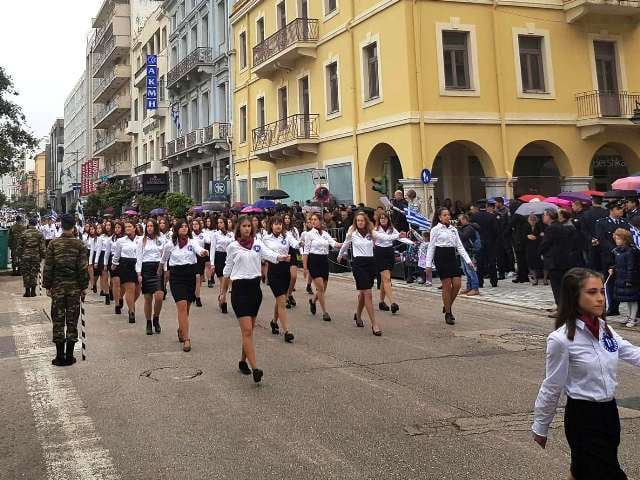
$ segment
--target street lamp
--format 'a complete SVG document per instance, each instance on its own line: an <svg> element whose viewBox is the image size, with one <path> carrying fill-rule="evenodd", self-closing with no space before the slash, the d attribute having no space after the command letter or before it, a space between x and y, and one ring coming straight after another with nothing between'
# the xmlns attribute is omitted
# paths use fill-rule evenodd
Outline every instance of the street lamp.
<svg viewBox="0 0 640 480"><path fill-rule="evenodd" d="M640 101L636 101L635 108L634 108L632 117L630 119L634 124L639 125L640 125Z"/></svg>

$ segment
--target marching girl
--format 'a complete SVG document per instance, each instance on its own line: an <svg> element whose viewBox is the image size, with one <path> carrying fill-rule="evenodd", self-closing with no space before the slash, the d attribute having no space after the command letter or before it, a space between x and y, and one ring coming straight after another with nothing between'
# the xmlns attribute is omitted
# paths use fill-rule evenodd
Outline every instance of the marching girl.
<svg viewBox="0 0 640 480"><path fill-rule="evenodd" d="M135 323L135 303L140 295L140 287L136 270L136 266L138 254L138 246L140 239L136 234L136 226L133 220L124 220L124 231L125 235L117 240L114 246L114 253L112 263L112 270L119 268L120 285L124 288L124 297L127 304L128 310L129 323Z"/></svg>
<svg viewBox="0 0 640 480"><path fill-rule="evenodd" d="M302 248L302 257L304 277L306 280L306 291L309 295L313 295L313 291L311 286L312 282L311 276L307 274L306 265L307 260L308 256ZM312 228L310 215L306 217L304 225L304 231L300 235L300 243L304 244L307 234Z"/></svg>
<svg viewBox="0 0 640 480"><path fill-rule="evenodd" d="M213 288L215 282L214 277L212 271L211 257L212 251L212 244L215 230L215 226L214 219L208 215L204 220L204 224L203 233L205 237L205 242L204 247L209 253L209 257L206 258L205 269L205 279L207 283L208 288ZM215 253L215 246L213 250Z"/></svg>
<svg viewBox="0 0 640 480"><path fill-rule="evenodd" d="M93 248L94 241L96 236L95 227L89 223L85 223L83 232L82 236L82 240L87 250L87 266L89 277L89 288L92 288L95 284L94 274L92 265L91 260L91 256Z"/></svg>
<svg viewBox="0 0 640 480"><path fill-rule="evenodd" d="M461 287L461 266L458 255L473 269L475 268L460 239L457 228L451 225L450 211L444 207L439 207L436 212L437 224L431 228L429 245L427 251L426 265L428 274L432 271L434 264L442 283L443 312L445 316L445 322L450 325L455 325L455 318L452 312L452 306Z"/></svg>
<svg viewBox="0 0 640 480"><path fill-rule="evenodd" d="M195 301L196 269L198 257L206 255L206 251L201 247L199 243L193 240L187 220L182 219L175 221L171 242L166 242L162 262L167 263L170 274L169 283L172 295L176 305L178 325L178 340L183 343L183 352L191 352L191 344L189 324L189 312L191 303Z"/></svg>
<svg viewBox="0 0 640 480"><path fill-rule="evenodd" d="M274 307L274 317L270 324L272 330L272 334L279 335L279 322L284 331L284 338L285 342L290 343L294 340L294 336L289 330L287 314L286 312L287 296L290 286L290 274L291 263L280 262L278 263L268 263L268 272L267 270L268 283L276 301ZM277 215L270 217L267 227L267 232L263 237L262 241L266 247L280 256L291 256L290 252L300 247L299 243L290 232L285 230L282 218Z"/></svg>
<svg viewBox="0 0 640 480"><path fill-rule="evenodd" d="M316 288L316 294L309 302L311 315L316 315L316 302L319 301L323 312L323 321L331 321L331 318L326 309L326 304L325 295L328 283L329 273L328 254L330 248L339 248L343 245L334 239L322 228L322 218L320 213L313 213L310 218L312 229L306 235L304 239L304 251L307 255L304 267L306 272L305 275L311 277Z"/></svg>
<svg viewBox="0 0 640 480"><path fill-rule="evenodd" d="M377 270L380 275L381 279L379 310L384 311L391 311L394 315L399 309L398 304L394 302L392 289L391 274L395 264L395 251L393 245L394 241L400 238L400 234L394 227L388 215L381 211L376 217L375 230L376 234L374 252ZM384 300L388 298L391 304L390 308Z"/></svg>
<svg viewBox="0 0 640 480"><path fill-rule="evenodd" d="M102 252L101 246L102 246L101 238L103 234L103 229L102 225L98 223L95 227L95 236L93 237L93 241L91 245L91 251L89 264L93 266L93 292L97 294L97 287L100 279L100 283L101 285L101 275L104 264L99 262ZM103 296L102 284L101 289L100 296ZM103 254L101 258L105 258Z"/></svg>
<svg viewBox="0 0 640 480"><path fill-rule="evenodd" d="M261 273L261 263L263 259L272 263L289 262L289 255L278 255L267 247L256 237L250 217L240 217L235 232L235 241L230 244L227 250L227 257L224 270L222 301L226 303L226 295L230 282L232 287L231 298L232 307L239 321L242 337L242 353L239 368L242 373L247 375L252 374L255 383L261 382L263 372L257 365L253 336L257 314L262 300L262 292L260 287Z"/></svg>
<svg viewBox="0 0 640 480"><path fill-rule="evenodd" d="M123 223L118 221L114 223L114 233L105 253L108 259L108 268L111 280L111 287L115 302L115 306L114 310L115 314L121 314L123 303L124 290L121 287L119 269L118 267L113 268L113 259L115 242L124 236L124 227Z"/></svg>
<svg viewBox="0 0 640 480"><path fill-rule="evenodd" d="M377 272L377 264L374 253L374 244L377 240L378 233L375 229L368 216L363 212L357 212L354 218L353 224L349 229L338 256L338 263L346 254L350 244L353 251L352 271L358 292L357 310L353 317L357 327L363 327L362 313L365 308L371 323L372 333L376 336L382 336L382 331L374 316L373 299L372 289Z"/></svg>
<svg viewBox="0 0 640 480"><path fill-rule="evenodd" d="M198 255L195 270L196 275L195 286L195 302L197 307L202 307L202 304L200 296L202 280L205 272L205 266L209 258L209 251L205 247L206 239L209 237L206 237L202 230L202 225L199 220L195 219L192 222L192 238L194 242L198 244L200 248L206 251L206 255Z"/></svg>
<svg viewBox="0 0 640 480"><path fill-rule="evenodd" d="M146 335L152 335L154 328L158 335L161 331L159 320L164 296L161 261L164 253L165 240L164 236L160 235L158 224L153 219L149 219L146 224L146 228L145 235L139 243L136 267L136 271L138 275L138 281L141 286L141 291L144 298L144 313L146 321Z"/></svg>
<svg viewBox="0 0 640 480"><path fill-rule="evenodd" d="M296 302L293 296L293 292L295 288L297 277L298 263L298 256L300 252L299 248L290 247L289 254L291 256L290 273L290 282L287 294L286 308L288 309L296 306ZM292 218L290 214L285 214L283 218L283 224L284 230L292 236L296 241L300 242L300 234L298 229L293 223Z"/></svg>
<svg viewBox="0 0 640 480"><path fill-rule="evenodd" d="M163 238L165 242L171 241L172 235L172 228L169 223L165 217L162 217L158 220L159 234ZM166 286L169 279L169 273L164 264L164 269L162 281L164 296L163 294L163 299L166 299L167 290Z"/></svg>
<svg viewBox="0 0 640 480"><path fill-rule="evenodd" d="M215 249L214 260L214 274L218 277L219 283L219 293L218 302L221 312L226 314L228 310L226 301L221 300L223 291L222 278L227 256L227 247L235 240L233 230L228 230L228 226L234 227L232 218L227 220L223 217L218 217L217 224L218 229L215 233L213 242L215 242L214 251Z"/></svg>

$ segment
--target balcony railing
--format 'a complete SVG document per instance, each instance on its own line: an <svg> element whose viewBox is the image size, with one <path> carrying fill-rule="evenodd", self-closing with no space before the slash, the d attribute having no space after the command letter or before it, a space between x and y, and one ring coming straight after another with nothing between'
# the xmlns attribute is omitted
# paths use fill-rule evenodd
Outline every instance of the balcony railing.
<svg viewBox="0 0 640 480"><path fill-rule="evenodd" d="M314 140L318 138L318 114L296 114L257 128L253 130L253 150L258 151L272 148L286 143L304 140Z"/></svg>
<svg viewBox="0 0 640 480"><path fill-rule="evenodd" d="M94 145L94 152L98 152L110 144L117 141L126 142L129 140L121 131L117 131L113 130L108 132L104 135L98 136Z"/></svg>
<svg viewBox="0 0 640 480"><path fill-rule="evenodd" d="M170 157L189 150L218 141L226 140L231 130L231 124L227 123L215 123L204 128L197 129L192 131L187 134L167 143L166 146L166 157Z"/></svg>
<svg viewBox="0 0 640 480"><path fill-rule="evenodd" d="M167 87L170 88L186 75L194 69L200 66L209 66L213 65L213 53L211 48L207 47L198 47L190 53L167 74Z"/></svg>
<svg viewBox="0 0 640 480"><path fill-rule="evenodd" d="M151 166L151 162L146 162L146 163L135 167L134 170L136 174L138 174L147 170Z"/></svg>
<svg viewBox="0 0 640 480"><path fill-rule="evenodd" d="M318 40L319 24L318 19L297 18L275 33L264 40L253 48L253 63L254 67L261 64L298 42L314 42Z"/></svg>
<svg viewBox="0 0 640 480"><path fill-rule="evenodd" d="M576 95L579 120L612 118L610 119L623 119L633 117L634 109L640 107L640 93L618 92L590 91Z"/></svg>

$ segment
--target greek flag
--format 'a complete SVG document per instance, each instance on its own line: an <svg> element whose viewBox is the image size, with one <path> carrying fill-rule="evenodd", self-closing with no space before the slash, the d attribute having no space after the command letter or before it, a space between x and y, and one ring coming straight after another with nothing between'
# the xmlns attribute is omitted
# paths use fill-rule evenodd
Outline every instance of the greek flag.
<svg viewBox="0 0 640 480"><path fill-rule="evenodd" d="M406 217L408 224L416 226L422 231L427 230L431 228L431 223L428 219L417 212L412 210L408 208L404 208L404 213Z"/></svg>
<svg viewBox="0 0 640 480"><path fill-rule="evenodd" d="M181 131L181 125L180 121L179 108L180 108L179 103L175 103L171 105L171 112L172 118L175 124L178 131Z"/></svg>
<svg viewBox="0 0 640 480"><path fill-rule="evenodd" d="M640 230L634 226L631 226L631 229L630 229L635 246L639 249L640 249Z"/></svg>
<svg viewBox="0 0 640 480"><path fill-rule="evenodd" d="M78 216L80 223L81 226L84 226L84 222L85 223L83 210L82 201L79 199L76 206L76 212Z"/></svg>
<svg viewBox="0 0 640 480"><path fill-rule="evenodd" d="M52 209L51 212L50 216L51 218L54 222L57 221L58 216L56 212Z"/></svg>

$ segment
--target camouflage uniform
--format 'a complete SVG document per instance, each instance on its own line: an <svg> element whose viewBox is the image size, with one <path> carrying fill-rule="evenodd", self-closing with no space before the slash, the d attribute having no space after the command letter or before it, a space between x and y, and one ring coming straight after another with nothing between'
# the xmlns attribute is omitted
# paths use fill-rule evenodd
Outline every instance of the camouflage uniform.
<svg viewBox="0 0 640 480"><path fill-rule="evenodd" d="M16 250L17 248L18 240L26 228L23 224L19 223L15 223L10 229L9 236L9 247L11 251L11 260L13 272L16 273L19 267L19 257Z"/></svg>
<svg viewBox="0 0 640 480"><path fill-rule="evenodd" d="M78 337L77 325L80 312L80 293L88 288L89 279L87 267L87 254L85 244L71 234L64 233L61 237L52 240L47 248L43 274L43 287L50 291L52 300L51 311L51 317L53 324L53 343L76 342ZM67 330L65 335L65 324Z"/></svg>
<svg viewBox="0 0 640 480"><path fill-rule="evenodd" d="M25 289L35 288L37 283L38 275L40 271L41 262L45 255L45 242L44 237L41 232L34 227L30 226L24 232L18 240L16 250L17 255L20 259L20 272L22 276Z"/></svg>

